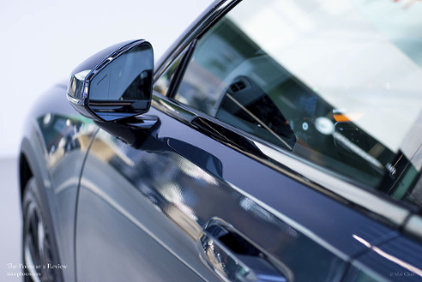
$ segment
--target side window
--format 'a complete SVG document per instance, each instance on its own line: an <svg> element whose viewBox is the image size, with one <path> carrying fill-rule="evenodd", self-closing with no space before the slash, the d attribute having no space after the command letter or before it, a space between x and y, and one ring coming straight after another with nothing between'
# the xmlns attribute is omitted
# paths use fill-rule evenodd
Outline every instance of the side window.
<svg viewBox="0 0 422 282"><path fill-rule="evenodd" d="M414 39L412 31L422 27L422 18L416 16L418 12L410 13L394 26L383 21L370 4L364 1L352 1L339 13L318 1L296 1L294 7L285 7L285 2L267 0L265 5L257 1L243 1L231 11L200 38L175 94L174 99L292 153L318 166L346 177L362 186L381 191L396 199L410 202L421 207L420 191L413 191L414 182L420 173L421 165L411 161L421 143L421 134L415 132L422 120L422 94L422 57L418 50L422 50L422 41ZM391 18L399 18L400 6L397 10L389 9Z"/></svg>

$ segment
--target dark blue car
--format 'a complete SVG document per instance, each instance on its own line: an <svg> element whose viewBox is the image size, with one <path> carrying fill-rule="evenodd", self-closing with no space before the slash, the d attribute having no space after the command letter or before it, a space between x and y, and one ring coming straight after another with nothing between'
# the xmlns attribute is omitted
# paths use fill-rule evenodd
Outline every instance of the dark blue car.
<svg viewBox="0 0 422 282"><path fill-rule="evenodd" d="M21 145L19 169L23 219L23 259L26 266L25 281L388 281L422 281L422 18L422 3L379 1L322 1L312 0L284 1L220 0L211 5L155 65L152 45L145 40L133 40L114 45L90 57L73 71L69 81L55 86L44 95L31 114Z"/></svg>

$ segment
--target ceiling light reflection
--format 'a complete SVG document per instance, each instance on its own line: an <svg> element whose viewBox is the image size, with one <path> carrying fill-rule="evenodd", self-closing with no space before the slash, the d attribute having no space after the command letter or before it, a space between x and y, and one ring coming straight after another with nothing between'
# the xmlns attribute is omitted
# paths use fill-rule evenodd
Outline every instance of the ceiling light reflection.
<svg viewBox="0 0 422 282"><path fill-rule="evenodd" d="M392 255L387 253L381 249L376 246L371 245L369 242L358 236L354 234L353 238L362 244L371 249L381 256L390 261L414 273L422 277L422 270L398 258Z"/></svg>

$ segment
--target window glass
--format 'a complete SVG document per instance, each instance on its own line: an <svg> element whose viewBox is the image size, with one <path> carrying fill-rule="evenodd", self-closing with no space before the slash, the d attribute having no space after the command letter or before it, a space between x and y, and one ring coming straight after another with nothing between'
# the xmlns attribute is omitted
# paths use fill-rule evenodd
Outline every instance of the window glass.
<svg viewBox="0 0 422 282"><path fill-rule="evenodd" d="M371 1L359 0L324 1L312 0L288 1L267 0L263 1L243 1L208 31L199 41L175 95L175 99L220 120L274 144L320 166L347 177L368 187L382 191L397 199L405 199L421 206L414 195L421 192L412 190L421 166L420 161L414 158L421 144L422 100L422 3L404 6L398 2L377 0Z"/></svg>

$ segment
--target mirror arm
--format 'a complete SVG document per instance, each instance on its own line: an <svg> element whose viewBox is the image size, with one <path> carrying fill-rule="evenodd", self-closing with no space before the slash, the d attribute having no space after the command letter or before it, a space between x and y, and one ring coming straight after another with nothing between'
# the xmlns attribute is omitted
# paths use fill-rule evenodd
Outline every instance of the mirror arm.
<svg viewBox="0 0 422 282"><path fill-rule="evenodd" d="M117 138L127 144L135 148L139 148L145 141L147 137L152 136L156 136L159 128L161 124L160 120L157 116L151 115L142 115L118 121L111 121L105 122L96 120L95 122L98 126Z"/></svg>

